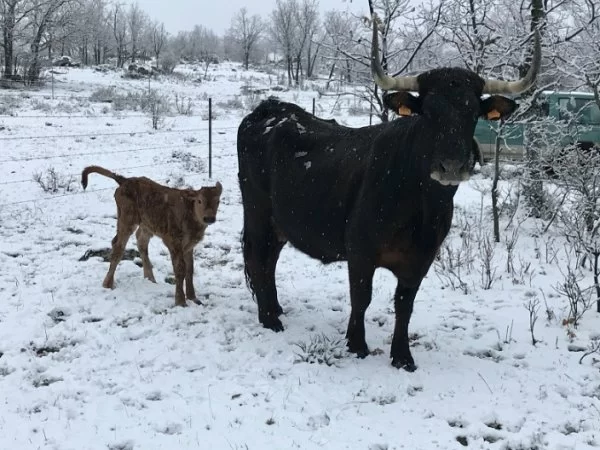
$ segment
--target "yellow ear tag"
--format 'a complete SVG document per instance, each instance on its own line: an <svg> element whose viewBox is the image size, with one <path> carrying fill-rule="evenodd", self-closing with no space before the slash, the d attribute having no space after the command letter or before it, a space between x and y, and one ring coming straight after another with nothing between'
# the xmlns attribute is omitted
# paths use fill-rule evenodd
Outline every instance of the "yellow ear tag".
<svg viewBox="0 0 600 450"><path fill-rule="evenodd" d="M406 106L405 105L401 105L397 113L401 116L408 116L412 115L412 110Z"/></svg>
<svg viewBox="0 0 600 450"><path fill-rule="evenodd" d="M496 120L501 118L501 115L499 111L495 109L491 109L487 114L487 119L490 120Z"/></svg>

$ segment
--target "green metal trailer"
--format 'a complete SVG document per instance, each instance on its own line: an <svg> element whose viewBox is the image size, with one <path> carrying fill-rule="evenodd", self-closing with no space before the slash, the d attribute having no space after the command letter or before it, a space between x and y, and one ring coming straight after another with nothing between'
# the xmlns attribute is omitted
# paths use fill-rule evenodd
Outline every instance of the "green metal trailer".
<svg viewBox="0 0 600 450"><path fill-rule="evenodd" d="M600 109L592 93L584 92L567 92L545 91L540 95L542 116L554 119L543 121L546 135L555 140L552 144L556 148L562 148L575 143L585 148L600 147ZM525 122L505 123L503 134L504 138L501 142L501 154L504 159L523 160L524 152L524 140L529 127L540 125L541 121L532 120ZM488 160L493 158L495 146L497 123L480 119L476 125L475 136L479 143L484 159Z"/></svg>

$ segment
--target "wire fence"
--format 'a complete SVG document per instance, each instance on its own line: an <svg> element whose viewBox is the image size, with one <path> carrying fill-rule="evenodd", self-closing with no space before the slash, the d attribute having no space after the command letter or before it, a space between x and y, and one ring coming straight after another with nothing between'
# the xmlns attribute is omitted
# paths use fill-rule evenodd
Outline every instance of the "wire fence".
<svg viewBox="0 0 600 450"><path fill-rule="evenodd" d="M96 193L116 189L113 187L107 187L109 188L91 189L83 191L64 192L59 194L57 193L41 197L8 202L0 204L0 208L10 206L28 203L32 203L48 201L69 197L81 195L88 193ZM119 173L125 173L131 170L154 167L156 167L158 163L154 162L150 164L146 164L116 168L110 169ZM27 179L1 182L0 185L5 185L25 183L40 183L37 180L33 178ZM160 162L161 167L174 165L182 163L182 161L174 160ZM198 173L196 174L186 174L186 178L187 180L199 177L204 177L205 173ZM67 177L73 178L81 176L81 172L63 175ZM168 147L169 149L174 147Z"/></svg>
<svg viewBox="0 0 600 450"><path fill-rule="evenodd" d="M128 154L139 155L154 151L173 151L179 149L194 149L200 151L207 150L208 176L212 178L212 160L230 156L236 152L236 138L231 136L231 132L237 130L238 126L216 126L212 105L212 98L208 98L209 114L191 114L165 115L164 117L198 118L202 121L201 126L181 129L162 129L142 130L138 129L108 132L69 133L13 135L0 136L0 147L12 142L37 142L58 139L74 139L76 145L91 146L90 140L96 142L92 150L76 151L71 153L45 154L29 156L3 157L0 161L1 166L6 164L79 158L91 156L122 155ZM37 114L28 113L21 115L12 111L7 114L0 114L0 120L10 124L21 119L42 120L81 119L85 125L96 126L93 121L104 118L109 119L151 118L151 114L145 113L112 110L105 113L95 112L59 112L49 106L48 112ZM125 148L105 148L111 141L105 141L97 138L108 138L128 136L164 136L177 135L193 135L189 141L179 145L153 145ZM22 199L0 204L0 207L35 202L43 202L81 194L85 192L63 192L30 199ZM29 178L7 179L0 181L0 186L11 186L40 183L33 173ZM16 91L16 95L27 97L39 97L50 98L50 93L37 91ZM130 170L154 167L158 164L154 163L110 169L119 172L126 172ZM356 105L338 102L331 111L356 111ZM307 111L318 114L317 110L324 111L332 108L321 107L313 97L311 104L305 106ZM53 94L52 99L62 98L90 100L89 96L79 96L72 94L62 96ZM175 159L159 163L162 167L182 162ZM88 193L100 192L112 189L113 187L84 191ZM213 156L212 147L219 146L219 153ZM79 177L81 173L60 175L66 177ZM204 176L204 174L192 174L185 177Z"/></svg>

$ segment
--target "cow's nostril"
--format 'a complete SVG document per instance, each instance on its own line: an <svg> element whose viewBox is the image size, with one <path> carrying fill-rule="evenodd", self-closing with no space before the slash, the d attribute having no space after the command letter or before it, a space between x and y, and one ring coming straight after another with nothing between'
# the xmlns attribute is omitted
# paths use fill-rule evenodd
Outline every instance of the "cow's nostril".
<svg viewBox="0 0 600 450"><path fill-rule="evenodd" d="M466 166L466 165L462 160L447 159L439 162L440 172L443 173L449 173L456 174L462 172Z"/></svg>
<svg viewBox="0 0 600 450"><path fill-rule="evenodd" d="M216 218L215 217L207 216L205 217L204 218L204 222L207 223L211 224L215 222L216 220Z"/></svg>

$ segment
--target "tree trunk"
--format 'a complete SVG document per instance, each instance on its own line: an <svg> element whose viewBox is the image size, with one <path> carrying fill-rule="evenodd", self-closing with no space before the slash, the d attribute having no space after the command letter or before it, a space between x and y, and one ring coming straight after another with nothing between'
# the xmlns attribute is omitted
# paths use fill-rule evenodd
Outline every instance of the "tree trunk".
<svg viewBox="0 0 600 450"><path fill-rule="evenodd" d="M39 60L40 44L42 38L45 30L46 22L46 16L40 23L37 31L32 42L30 47L32 54L32 62L29 68L27 79L31 84L35 81L38 81L41 68Z"/></svg>
<svg viewBox="0 0 600 450"><path fill-rule="evenodd" d="M501 124L497 131L495 142L494 163L494 172L491 192L492 200L493 227L494 239L498 244L500 241L499 218L498 199L499 164L500 145L502 133L503 124Z"/></svg>
<svg viewBox="0 0 600 450"><path fill-rule="evenodd" d="M597 312L600 313L600 285L599 278L600 272L599 264L600 252L596 251L594 253L593 251L594 269L594 282L597 298Z"/></svg>
<svg viewBox="0 0 600 450"><path fill-rule="evenodd" d="M15 16L15 11L16 5L13 3L8 3L3 20L3 44L5 61L4 72L4 78L8 79L12 79L14 74L13 70L14 50L14 38Z"/></svg>
<svg viewBox="0 0 600 450"><path fill-rule="evenodd" d="M296 65L294 79L296 85L298 86L300 83L300 73L301 61L301 57L302 56L298 55L296 57Z"/></svg>
<svg viewBox="0 0 600 450"><path fill-rule="evenodd" d="M286 57L287 61L287 65L288 81L288 85L290 86L292 85L293 75L293 61L291 56L289 55Z"/></svg>
<svg viewBox="0 0 600 450"><path fill-rule="evenodd" d="M330 83L334 75L336 65L335 61L332 65L326 85L326 88L324 89L328 90L329 88ZM336 55L337 57L337 52Z"/></svg>
<svg viewBox="0 0 600 450"><path fill-rule="evenodd" d="M248 70L249 66L250 49L246 47L244 50L244 66L245 70Z"/></svg>
<svg viewBox="0 0 600 450"><path fill-rule="evenodd" d="M529 172L529 181L523 184L523 193L530 209L531 216L538 218L543 217L547 212L546 198L544 192L540 168L540 161L538 145L541 142L539 136L530 130L529 132L530 136L525 141L526 164ZM544 0L532 0L531 5L531 30L539 29L541 35L542 31L540 28L541 24L544 19ZM526 62L520 69L520 77L524 76L527 72L531 63L531 55L528 55ZM535 109L532 113L536 113ZM538 115L541 112L537 111Z"/></svg>
<svg viewBox="0 0 600 450"><path fill-rule="evenodd" d="M309 50L309 55L307 59L307 66L306 77L310 79L311 78L313 77L315 67L320 48L320 45L318 45L313 56L312 54L312 58Z"/></svg>

